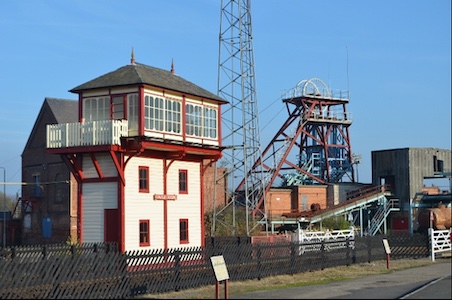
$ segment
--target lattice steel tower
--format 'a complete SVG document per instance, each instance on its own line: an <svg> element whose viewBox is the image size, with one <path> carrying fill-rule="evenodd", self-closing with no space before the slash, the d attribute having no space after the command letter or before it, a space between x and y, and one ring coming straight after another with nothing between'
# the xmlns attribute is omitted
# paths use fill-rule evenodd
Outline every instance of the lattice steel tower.
<svg viewBox="0 0 452 300"><path fill-rule="evenodd" d="M225 182L216 178L214 197L214 208L215 206L216 194L226 192L227 205L218 210L214 210L211 236L215 236L215 231L218 225L226 226L230 229L232 234L236 236L236 209L245 209L247 234L249 235L253 229L266 220L265 205L264 185L262 169L253 168L253 164L261 159L260 137L254 64L250 0L221 1L221 11L219 45L218 86L218 95L230 103L222 106L222 114L222 143L224 147L221 166L226 167L227 186L220 186L219 182ZM225 218L226 212L230 214L232 210L232 220ZM262 202L258 207L258 201Z"/></svg>

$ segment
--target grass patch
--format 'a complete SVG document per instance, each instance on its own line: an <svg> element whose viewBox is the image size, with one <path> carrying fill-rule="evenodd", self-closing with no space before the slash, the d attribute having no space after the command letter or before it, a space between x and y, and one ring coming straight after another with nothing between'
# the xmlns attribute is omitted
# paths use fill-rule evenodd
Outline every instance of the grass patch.
<svg viewBox="0 0 452 300"><path fill-rule="evenodd" d="M349 266L341 266L319 270L293 274L295 275L282 275L263 278L259 280L233 281L228 281L228 291L229 295L239 294L257 291L268 290L275 290L279 289L322 284L353 279L369 275L389 273L398 270L422 266L435 263L428 258L422 258L418 259L402 259L390 261L390 266L388 270L386 260L377 261L369 263L354 264ZM215 295L215 285L192 289L166 293L139 296L135 298L148 299L212 299ZM224 290L224 287L221 283L220 289Z"/></svg>

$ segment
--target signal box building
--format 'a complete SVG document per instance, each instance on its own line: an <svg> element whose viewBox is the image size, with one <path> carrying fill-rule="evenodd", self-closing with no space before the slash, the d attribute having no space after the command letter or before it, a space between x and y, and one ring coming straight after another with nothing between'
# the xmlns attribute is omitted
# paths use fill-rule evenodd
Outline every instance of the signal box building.
<svg viewBox="0 0 452 300"><path fill-rule="evenodd" d="M204 178L207 170L222 156L221 135L221 105L228 103L214 94L176 75L173 70L167 71L135 62L132 53L131 63L76 87L69 91L78 95L78 122L47 125L46 143L47 153L60 155L77 183L77 202L78 242L117 242L121 251L203 246L205 233L204 222L205 199Z"/></svg>

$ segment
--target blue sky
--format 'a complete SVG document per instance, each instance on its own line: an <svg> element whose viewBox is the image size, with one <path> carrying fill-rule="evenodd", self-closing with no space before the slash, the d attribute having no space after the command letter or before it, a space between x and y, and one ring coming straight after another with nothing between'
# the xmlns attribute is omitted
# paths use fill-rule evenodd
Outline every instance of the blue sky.
<svg viewBox="0 0 452 300"><path fill-rule="evenodd" d="M451 149L451 0L372 0L367 1L323 0L312 1L296 0L256 0L252 2L252 25L256 84L261 130L261 146L265 147L287 117L280 100L281 92L292 88L301 80L318 77L335 90L350 90L350 102L346 109L354 115L350 133L353 154L362 154L362 163L358 166L359 182L371 183L371 151L410 147L428 147ZM156 0L152 1L138 0L88 0L68 1L2 0L0 4L0 166L6 168L7 194L14 195L20 191L21 171L21 155L45 97L78 99L68 90L129 63L132 47L137 62L169 70L173 59L177 75L217 94L218 55L221 0L205 0Z"/></svg>

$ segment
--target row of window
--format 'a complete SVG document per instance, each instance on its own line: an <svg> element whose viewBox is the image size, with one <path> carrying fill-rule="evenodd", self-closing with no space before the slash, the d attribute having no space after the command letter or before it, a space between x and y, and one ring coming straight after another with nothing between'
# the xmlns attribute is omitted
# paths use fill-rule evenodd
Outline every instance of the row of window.
<svg viewBox="0 0 452 300"><path fill-rule="evenodd" d="M139 192L144 193L149 193L150 180L149 179L149 167L145 166L141 166L140 165L138 173L139 171L138 177L139 175ZM188 192L188 170L184 169L180 169L178 178L179 178L179 193L182 194L187 194Z"/></svg>
<svg viewBox="0 0 452 300"><path fill-rule="evenodd" d="M114 120L127 119L129 123L129 130L138 130L138 94L131 94L129 95L116 95L111 98L107 96L103 97L86 98L83 102L83 118L88 122L102 120ZM168 99L146 95L144 106L144 126L146 130L151 130L179 134L181 134L182 127L182 103L176 100ZM187 103L185 106L186 130L186 134L191 136L216 139L218 130L217 126L218 116L217 109L202 105Z"/></svg>
<svg viewBox="0 0 452 300"><path fill-rule="evenodd" d="M140 220L139 223L139 240L140 246L149 246L151 245L150 238L150 221L148 220ZM179 242L182 244L188 244L189 242L189 234L188 219L180 219L179 222Z"/></svg>

